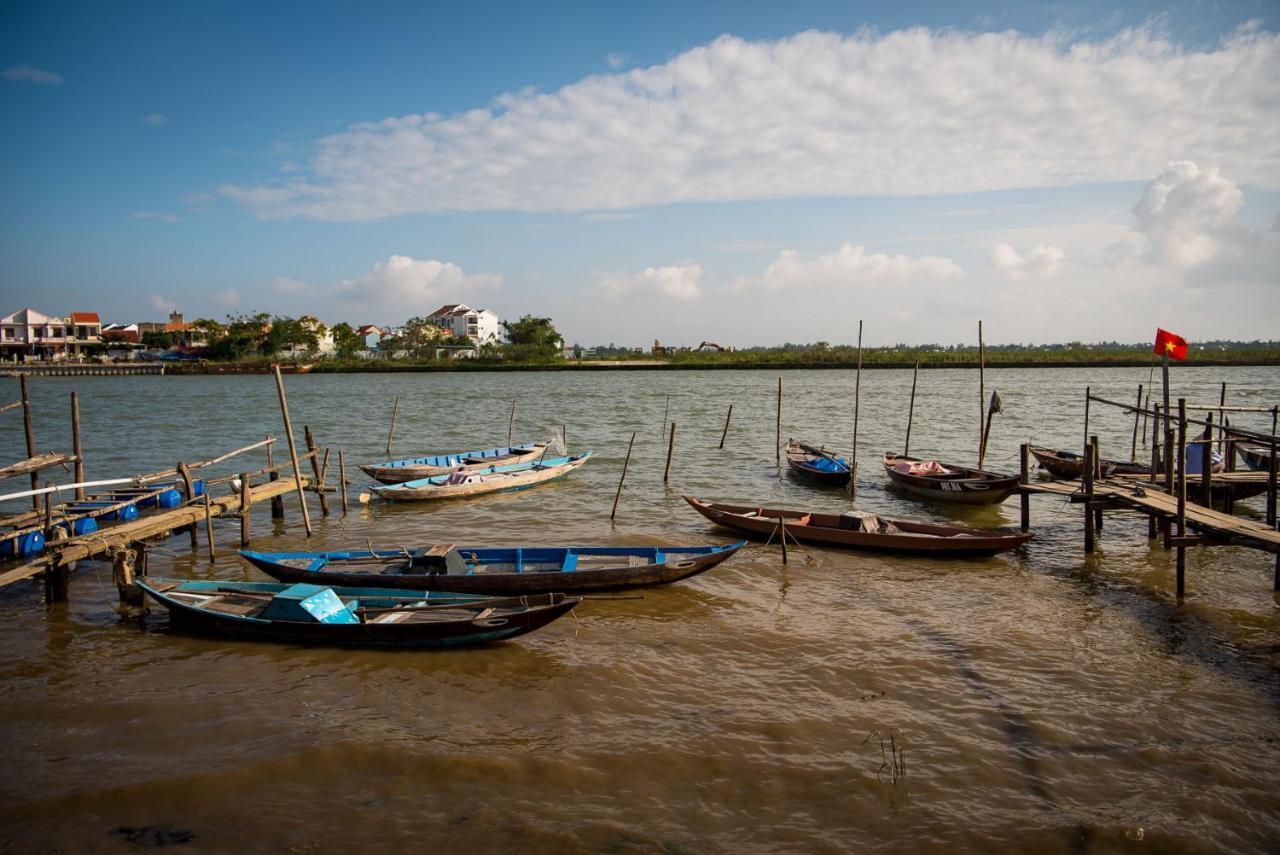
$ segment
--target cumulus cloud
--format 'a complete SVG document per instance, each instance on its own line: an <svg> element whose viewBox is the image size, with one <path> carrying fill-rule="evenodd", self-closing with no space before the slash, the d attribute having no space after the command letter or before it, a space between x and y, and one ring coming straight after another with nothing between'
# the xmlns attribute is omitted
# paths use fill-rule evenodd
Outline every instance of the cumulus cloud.
<svg viewBox="0 0 1280 855"><path fill-rule="evenodd" d="M630 58L628 54L617 52L611 52L606 55L605 60L609 68L616 71L621 69L629 63Z"/></svg>
<svg viewBox="0 0 1280 855"><path fill-rule="evenodd" d="M180 218L176 214L168 212L158 212L147 210L137 210L132 213L132 218L138 220L149 220L173 223L179 222Z"/></svg>
<svg viewBox="0 0 1280 855"><path fill-rule="evenodd" d="M393 255L385 262L376 262L371 270L357 278L345 280L336 288L336 296L347 301L365 303L391 303L420 308L424 301L443 298L462 299L464 295L483 289L500 286L502 282L502 275L480 274L467 275L457 264L435 260L417 260L409 256Z"/></svg>
<svg viewBox="0 0 1280 855"><path fill-rule="evenodd" d="M660 267L647 267L639 273L631 276L613 275L604 277L599 284L604 292L617 296L634 293L655 293L681 300L693 300L701 295L701 281L704 271L698 263Z"/></svg>
<svg viewBox="0 0 1280 855"><path fill-rule="evenodd" d="M794 250L783 250L759 277L739 277L730 290L745 290L752 287L761 287L771 290L820 285L836 286L869 283L887 283L953 279L964 274L960 266L950 259L932 256L912 257L900 254L868 253L864 247L846 243L833 253L806 257Z"/></svg>
<svg viewBox="0 0 1280 855"><path fill-rule="evenodd" d="M55 73L35 68L28 65L20 65L5 69L0 75L11 82L28 82L39 85L59 85L63 82L63 78Z"/></svg>
<svg viewBox="0 0 1280 855"><path fill-rule="evenodd" d="M1174 159L1217 160L1241 181L1280 188L1280 113L1274 106L1275 80L1280 79L1280 34L1245 28L1211 47L1186 47L1148 28L1129 30L1103 41L1070 41L1058 34L974 33L915 28L883 34L806 32L774 41L748 41L727 35L654 66L592 76L549 93L525 91L500 96L490 105L451 115L423 112L355 126L318 140L303 170L273 184L219 188L262 218L373 220L407 213L476 210L574 211L615 209L685 201L761 199L797 196L943 194L1146 178Z"/></svg>
<svg viewBox="0 0 1280 855"><path fill-rule="evenodd" d="M1059 246L1039 244L1034 247L1024 256L1007 243L1000 243L991 252L991 264L1000 272L1010 279L1037 278L1052 276L1058 272L1065 257L1065 251Z"/></svg>
<svg viewBox="0 0 1280 855"><path fill-rule="evenodd" d="M1170 163L1167 169L1146 185L1140 199L1133 209L1137 229L1147 240L1145 253L1149 259L1169 262L1178 267L1190 267L1204 262L1218 255L1224 244L1240 237L1241 229L1236 222L1236 215L1243 201L1243 194L1235 184L1222 176L1216 166L1201 170L1193 161Z"/></svg>

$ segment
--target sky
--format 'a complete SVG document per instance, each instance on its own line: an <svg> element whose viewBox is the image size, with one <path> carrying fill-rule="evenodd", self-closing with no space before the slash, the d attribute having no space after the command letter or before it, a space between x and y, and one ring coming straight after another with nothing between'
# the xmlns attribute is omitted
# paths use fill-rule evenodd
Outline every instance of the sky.
<svg viewBox="0 0 1280 855"><path fill-rule="evenodd" d="M988 342L1146 341L1160 325L1194 339L1277 339L1280 302L1280 7L1273 2L1049 3L664 2L597 4L29 2L9 0L0 15L0 315L28 306L53 315L92 310L115 322L259 312L386 326L458 301L508 317L549 316L567 340L585 345L853 343L862 320L866 345L974 342L979 318Z"/></svg>

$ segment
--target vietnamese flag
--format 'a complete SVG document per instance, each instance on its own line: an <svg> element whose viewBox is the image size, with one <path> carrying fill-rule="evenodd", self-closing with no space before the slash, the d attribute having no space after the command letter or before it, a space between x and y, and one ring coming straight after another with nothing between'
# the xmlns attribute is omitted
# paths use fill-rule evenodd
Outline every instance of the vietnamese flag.
<svg viewBox="0 0 1280 855"><path fill-rule="evenodd" d="M1180 361L1185 360L1188 348L1186 339L1180 336L1162 329L1158 328L1154 349L1154 353L1160 355L1167 355L1173 360Z"/></svg>

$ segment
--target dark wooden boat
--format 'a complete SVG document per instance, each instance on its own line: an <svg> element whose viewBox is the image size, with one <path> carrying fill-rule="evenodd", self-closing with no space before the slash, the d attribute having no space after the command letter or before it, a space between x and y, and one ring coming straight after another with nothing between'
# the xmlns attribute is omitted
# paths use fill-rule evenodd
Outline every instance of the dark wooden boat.
<svg viewBox="0 0 1280 855"><path fill-rule="evenodd" d="M997 504L1004 501L1018 486L1018 476L1000 474L987 471L943 464L933 461L926 461L893 453L885 453L883 465L890 480L908 492L924 498L946 502L978 505Z"/></svg>
<svg viewBox="0 0 1280 855"><path fill-rule="evenodd" d="M381 483L394 484L462 471L475 471L493 466L536 461L547 453L549 442L536 442L482 450L435 455L360 465L361 470Z"/></svg>
<svg viewBox="0 0 1280 855"><path fill-rule="evenodd" d="M281 581L455 592L471 594L512 595L554 591L577 592L669 584L705 572L735 554L745 542L719 546L525 547L521 548L459 547L447 543L413 550L263 553L245 550L240 554L267 574Z"/></svg>
<svg viewBox="0 0 1280 855"><path fill-rule="evenodd" d="M1269 445L1237 443L1234 447L1239 458L1249 470L1269 472L1271 464L1272 454Z"/></svg>
<svg viewBox="0 0 1280 855"><path fill-rule="evenodd" d="M1033 446L1028 449L1041 468L1058 478L1073 480L1081 478L1083 471L1083 456L1067 450L1056 450ZM1101 467L1103 477L1119 474L1150 474L1151 466L1142 464L1103 459Z"/></svg>
<svg viewBox="0 0 1280 855"><path fill-rule="evenodd" d="M258 582L237 583L147 578L138 583L145 593L167 608L174 625L212 634L249 639L347 646L403 648L446 648L505 640L536 630L572 610L581 600L558 593L499 598L400 589L332 587L319 585Z"/></svg>
<svg viewBox="0 0 1280 855"><path fill-rule="evenodd" d="M809 480L826 485L843 485L849 482L852 474L850 464L845 460L823 449L811 446L790 438L784 450L791 472Z"/></svg>
<svg viewBox="0 0 1280 855"><path fill-rule="evenodd" d="M1011 550L1031 539L1031 533L1015 533L928 524L898 519L888 519L865 513L849 512L841 514L766 508L709 502L685 495L685 500L697 511L716 524L760 537L779 537L779 518L785 519L786 533L798 541L850 549L942 556L988 556Z"/></svg>

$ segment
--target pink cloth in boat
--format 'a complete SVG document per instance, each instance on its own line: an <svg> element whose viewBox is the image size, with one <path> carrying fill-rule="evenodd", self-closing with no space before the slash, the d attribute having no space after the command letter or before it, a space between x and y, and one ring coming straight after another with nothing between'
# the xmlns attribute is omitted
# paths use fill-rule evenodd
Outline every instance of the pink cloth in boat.
<svg viewBox="0 0 1280 855"><path fill-rule="evenodd" d="M921 476L932 475L943 475L950 474L951 470L934 460L913 462L904 461L897 464L893 467L894 471L904 474Z"/></svg>

